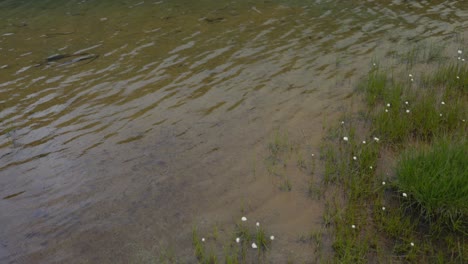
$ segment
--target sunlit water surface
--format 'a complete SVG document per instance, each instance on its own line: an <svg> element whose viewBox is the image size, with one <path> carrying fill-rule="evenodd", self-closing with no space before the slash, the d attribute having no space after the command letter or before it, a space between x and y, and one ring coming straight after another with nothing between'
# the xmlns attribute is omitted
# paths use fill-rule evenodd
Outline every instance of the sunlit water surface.
<svg viewBox="0 0 468 264"><path fill-rule="evenodd" d="M323 126L336 119L338 111L350 97L357 79L369 69L373 58L386 59L415 43L456 43L468 29L468 3L464 1L242 1L175 0L147 1L34 1L2 0L0 7L0 263L127 263L143 259L150 260L169 250L185 262L194 263L191 247L191 229L194 224L208 228L218 224L223 228L238 222L242 213L261 221L277 238L272 253L272 261L283 264L287 258L309 259L314 256L311 248L298 242L298 236L321 224L321 204L307 198L304 178L292 176L292 192L281 191L264 168L267 146L275 131L289 131L291 138L304 139L304 155L317 153ZM46 62L54 54L71 55L63 59ZM94 59L75 60L74 54L92 55Z"/></svg>

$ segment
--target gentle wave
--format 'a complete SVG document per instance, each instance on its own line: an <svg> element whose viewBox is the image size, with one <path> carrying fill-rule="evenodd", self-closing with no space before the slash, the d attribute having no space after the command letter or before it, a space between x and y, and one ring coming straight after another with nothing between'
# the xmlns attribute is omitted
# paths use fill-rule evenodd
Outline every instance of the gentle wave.
<svg viewBox="0 0 468 264"><path fill-rule="evenodd" d="M0 25L0 193L2 198L19 192L0 209L11 209L16 200L24 207L1 216L9 223L0 233L0 237L8 237L12 245L19 245L22 240L34 241L34 246L23 248L23 252L0 256L8 260L43 250L45 241L63 238L75 232L84 232L104 223L88 221L93 213L99 212L97 205L112 200L116 192L122 193L141 178L148 179L155 170L162 179L168 174L167 164L153 160L173 159L176 164L172 176L181 175L197 166L198 160L184 161L180 156L187 152L202 160L223 153L223 143L215 144L208 134L222 142L226 134L242 134L247 129L236 125L241 120L256 125L258 134L249 135L254 142L264 136L263 126L281 120L288 120L310 102L317 104L326 99L341 98L350 91L350 80L365 72L370 60L377 54L383 57L402 46L455 38L467 29L468 5L462 1L366 1L358 6L331 1L276 1L252 6L245 1L223 6L219 3L182 7L176 1L160 3L133 1L127 4L110 2L99 3L47 1L42 3L7 1L0 2L0 16L7 18ZM95 59L72 62L75 54L100 55ZM68 56L70 60L47 61L48 57L58 53ZM33 216L34 225L25 220L13 224L14 219L26 219ZM124 210L130 210L133 205L124 203ZM240 140L239 145L249 149L247 144ZM167 189L160 196L170 196ZM122 186L110 184L122 181Z"/></svg>

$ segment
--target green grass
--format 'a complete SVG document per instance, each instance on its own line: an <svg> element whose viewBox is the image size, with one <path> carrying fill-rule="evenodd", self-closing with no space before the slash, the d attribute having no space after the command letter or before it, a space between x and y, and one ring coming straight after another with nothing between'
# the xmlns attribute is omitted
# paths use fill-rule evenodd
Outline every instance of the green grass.
<svg viewBox="0 0 468 264"><path fill-rule="evenodd" d="M468 67L463 63L453 63L440 66L437 71L432 74L428 77L428 84L438 86L443 85L446 92L452 92L452 90L457 90L464 93L468 92Z"/></svg>
<svg viewBox="0 0 468 264"><path fill-rule="evenodd" d="M323 163L323 179L322 192L327 193L323 221L333 236L334 262L339 263L408 263L468 263L467 215L468 197L468 169L466 112L468 108L468 67L457 62L438 65L433 71L425 73L409 72L397 73L391 69L385 69L375 62L367 76L358 86L366 107L361 115L347 115L344 123L332 128L325 138L325 142L321 148L321 159ZM434 60L439 51L435 48L427 54L407 54L408 61L417 62L416 57L426 56L424 63Z"/></svg>
<svg viewBox="0 0 468 264"><path fill-rule="evenodd" d="M462 142L456 141L440 140L428 149L416 150L412 149L405 153L400 160L397 166L396 171L398 178L397 185L400 192L409 194L407 199L403 199L403 204L406 205L422 217L428 222L433 223L437 226L443 225L468 235L468 145L466 141Z"/></svg>
<svg viewBox="0 0 468 264"><path fill-rule="evenodd" d="M258 227L255 233L255 240L256 244L260 250L265 251L269 249L271 242L271 241L267 236L264 229L262 227Z"/></svg>
<svg viewBox="0 0 468 264"><path fill-rule="evenodd" d="M268 146L270 153L270 158L274 164L281 162L280 155L291 150L291 146L288 137L289 136L285 133L283 134L278 131L276 131L272 140L269 144Z"/></svg>
<svg viewBox="0 0 468 264"><path fill-rule="evenodd" d="M364 92L364 94L367 104L372 107L376 105L378 102L382 102L384 99L384 93L387 88L387 75L383 72L378 69L380 68L375 68L369 72L367 79L361 83L358 87L360 91Z"/></svg>
<svg viewBox="0 0 468 264"><path fill-rule="evenodd" d="M292 190L292 186L291 182L287 176L284 176L282 180L281 178L281 183L279 187L279 188L281 191L290 192Z"/></svg>
<svg viewBox="0 0 468 264"><path fill-rule="evenodd" d="M445 65L440 67L428 77L423 75L419 83L406 82L402 78L387 74L381 69L372 69L366 80L359 85L359 89L363 94L368 107L369 115L373 125L373 134L377 134L384 139L386 143L398 146L404 142L412 139L423 140L430 140L435 137L439 137L456 130L466 125L462 122L466 117L466 106L468 82L468 68L457 63Z"/></svg>
<svg viewBox="0 0 468 264"><path fill-rule="evenodd" d="M196 227L194 227L192 231L192 241L194 249L195 255L195 256L200 263L204 263L205 262L207 257L206 258L205 248L204 244L201 239L198 235L198 231Z"/></svg>
<svg viewBox="0 0 468 264"><path fill-rule="evenodd" d="M238 222L231 233L225 233L220 231L215 227L212 235L207 233L205 237L201 237L197 228L193 228L192 237L194 255L199 263L204 264L214 264L218 263L233 264L258 263L264 263L268 252L271 248L273 242L270 238L263 226L258 226L254 223L247 222ZM253 242L257 247L255 250L252 246Z"/></svg>
<svg viewBox="0 0 468 264"><path fill-rule="evenodd" d="M424 42L417 44L413 45L406 49L402 49L402 52L394 52L394 56L400 64L406 66L406 68L410 68L418 64L422 64L439 63L446 61L448 58L444 54L444 45L437 43L432 42L430 43Z"/></svg>

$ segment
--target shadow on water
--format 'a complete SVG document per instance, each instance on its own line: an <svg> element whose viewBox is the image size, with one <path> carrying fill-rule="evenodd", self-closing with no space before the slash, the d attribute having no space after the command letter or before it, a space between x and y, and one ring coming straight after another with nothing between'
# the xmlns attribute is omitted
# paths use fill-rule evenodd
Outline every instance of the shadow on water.
<svg viewBox="0 0 468 264"><path fill-rule="evenodd" d="M274 262L282 263L294 253L297 260L311 259L315 253L305 244L297 242L299 236L320 224L323 205L307 198L302 171L288 167L285 172L291 175L292 188L290 192L281 192L264 165L268 144L275 130L288 131L292 141L308 142L298 148L308 153L317 151L324 122L336 121L337 109L349 102L354 81L367 70L371 59L376 57L388 59L404 47L426 41L458 41L466 31L467 4L461 1L229 1L8 1L0 1L0 185L0 262L82 262L110 263L134 261L142 251L155 255L173 247L182 260L192 261L190 233L194 223L206 228L215 224L228 226L243 212L268 224L279 239L271 257Z"/></svg>

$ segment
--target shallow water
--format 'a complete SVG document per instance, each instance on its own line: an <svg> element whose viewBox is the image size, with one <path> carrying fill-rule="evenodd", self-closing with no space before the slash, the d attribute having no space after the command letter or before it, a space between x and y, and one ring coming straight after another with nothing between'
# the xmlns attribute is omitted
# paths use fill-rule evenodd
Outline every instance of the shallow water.
<svg viewBox="0 0 468 264"><path fill-rule="evenodd" d="M356 80L370 68L372 59L386 60L407 47L421 43L454 43L462 39L468 28L468 3L460 1L187 1L0 1L0 223L0 263L123 263L153 260L170 249L184 262L194 262L191 250L191 228L195 224L207 233L214 224L227 231L244 213L251 219L260 220L276 238L270 261L283 264L286 259L309 260L315 256L310 246L299 241L298 237L321 224L322 204L307 197L307 175L297 168L287 168L293 187L291 192L280 191L276 179L266 171L264 161L269 156L267 147L276 131L286 131L304 157L318 152L323 127L337 120L339 109L349 102ZM82 54L98 55L97 59L74 62L72 57L47 63L47 57L57 54Z"/></svg>

